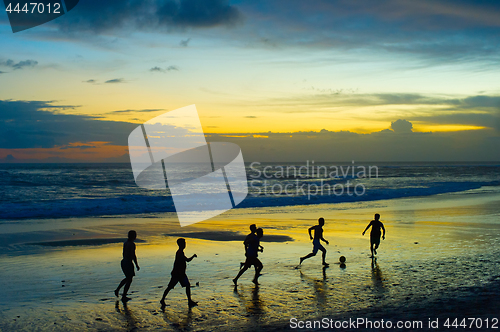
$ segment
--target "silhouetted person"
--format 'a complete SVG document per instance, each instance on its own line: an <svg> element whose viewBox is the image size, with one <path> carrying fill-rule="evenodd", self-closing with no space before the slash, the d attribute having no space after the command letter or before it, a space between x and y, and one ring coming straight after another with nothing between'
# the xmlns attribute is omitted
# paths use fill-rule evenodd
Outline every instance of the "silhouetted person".
<svg viewBox="0 0 500 332"><path fill-rule="evenodd" d="M325 260L326 256L326 250L320 242L320 240L324 241L327 245L329 242L323 238L323 227L325 222L323 218L318 218L318 225L313 226L308 229L308 232L311 240L313 240L313 251L309 254L305 256L300 258L300 262L299 265L301 265L304 260L314 256L317 254L318 250L322 250L322 264L327 267L328 265ZM314 239L311 233L314 229Z"/></svg>
<svg viewBox="0 0 500 332"><path fill-rule="evenodd" d="M190 284L186 274L186 262L190 262L194 258L198 256L195 254L189 258L185 257L184 250L186 246L186 242L184 238L178 238L177 242L179 249L177 250L172 272L171 273L171 279L168 285L163 294L162 298L160 302L163 308L166 304L165 299L170 290L174 288L178 282L182 287L186 288L186 293L188 300L188 304L189 308L196 306L197 302L192 301L191 297Z"/></svg>
<svg viewBox="0 0 500 332"><path fill-rule="evenodd" d="M367 230L371 227L372 227L370 234L370 242L371 258L373 258L377 253L376 249L380 246L381 228L383 231L382 239L386 240L385 239L385 229L383 223L379 221L380 217L381 216L377 213L374 217L375 219L370 222L363 232L362 235L364 235Z"/></svg>
<svg viewBox="0 0 500 332"><path fill-rule="evenodd" d="M125 277L114 292L117 297L119 296L119 290L124 286L124 290L122 296L122 300L125 301L131 300L127 296L128 291L132 282L133 277L135 276L134 267L134 262L138 272L140 268L137 262L137 258L135 252L136 246L134 242L137 236L136 231L130 230L128 233L128 241L124 242L123 249L123 258L121 262L121 267Z"/></svg>
<svg viewBox="0 0 500 332"><path fill-rule="evenodd" d="M258 285L258 278L263 267L263 266L258 257L258 253L259 251L263 252L263 248L260 244L260 240L263 236L263 228L258 228L255 234L249 234L245 240L244 244L246 249L246 260L244 264L243 268L241 268L237 276L233 279L233 283L236 285L239 278L245 271L253 265L255 268L255 275L252 281L254 284Z"/></svg>
<svg viewBox="0 0 500 332"><path fill-rule="evenodd" d="M243 243L244 243L245 251L245 256L247 256L247 252L248 244L253 240L256 235L257 228L255 224L251 224L253 225L250 225L250 234L247 235ZM245 263L244 262L240 262L240 270L242 269Z"/></svg>

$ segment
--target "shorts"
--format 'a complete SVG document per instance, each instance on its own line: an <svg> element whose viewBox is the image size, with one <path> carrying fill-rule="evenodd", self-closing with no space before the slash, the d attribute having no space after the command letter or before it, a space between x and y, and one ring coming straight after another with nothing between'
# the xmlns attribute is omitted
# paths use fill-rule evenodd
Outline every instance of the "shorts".
<svg viewBox="0 0 500 332"><path fill-rule="evenodd" d="M370 237L371 244L372 243L376 245L376 246L380 245L380 240L381 234L379 233L372 234L371 232Z"/></svg>
<svg viewBox="0 0 500 332"><path fill-rule="evenodd" d="M244 267L249 268L253 265L255 266L253 267L260 268L258 267L262 268L263 266L263 265L260 260L256 257L248 257L247 256Z"/></svg>
<svg viewBox="0 0 500 332"><path fill-rule="evenodd" d="M178 282L179 283L180 283L182 287L190 287L190 283L188 279L186 274L182 275L172 275L171 279L167 287L170 288L174 288Z"/></svg>
<svg viewBox="0 0 500 332"><path fill-rule="evenodd" d="M135 276L134 266L132 261L122 259L121 263L121 267L125 277L130 278L134 276Z"/></svg>
<svg viewBox="0 0 500 332"><path fill-rule="evenodd" d="M319 250L326 251L326 250L320 242L320 240L318 239L314 239L313 242L313 252L315 255L318 251Z"/></svg>

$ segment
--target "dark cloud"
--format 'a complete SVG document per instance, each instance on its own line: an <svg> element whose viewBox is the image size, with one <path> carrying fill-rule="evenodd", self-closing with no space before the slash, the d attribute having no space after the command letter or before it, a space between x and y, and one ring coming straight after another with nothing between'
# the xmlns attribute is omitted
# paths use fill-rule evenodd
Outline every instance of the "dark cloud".
<svg viewBox="0 0 500 332"><path fill-rule="evenodd" d="M399 133L411 133L412 131L413 126L412 123L406 120L402 119L398 119L397 121L391 123L391 128L394 132Z"/></svg>
<svg viewBox="0 0 500 332"><path fill-rule="evenodd" d="M6 72L0 71L0 74L4 74L8 72Z"/></svg>
<svg viewBox="0 0 500 332"><path fill-rule="evenodd" d="M474 96L468 97L460 101L460 105L464 108L496 108L500 110L500 96L496 96L478 95L479 96Z"/></svg>
<svg viewBox="0 0 500 332"><path fill-rule="evenodd" d="M180 40L182 41L178 44L183 47L188 47L189 41L190 43L191 38L189 38L185 40Z"/></svg>
<svg viewBox="0 0 500 332"><path fill-rule="evenodd" d="M128 134L138 125L132 123L100 120L96 117L59 113L63 110L70 110L76 108L75 106L59 106L47 101L22 101L0 100L0 148L12 149L17 148L48 148L66 145L73 142L110 142L117 145L127 145Z"/></svg>
<svg viewBox="0 0 500 332"><path fill-rule="evenodd" d="M0 61L0 66L3 66L12 68L15 70L34 67L38 64L38 62L34 60L26 60L20 61L16 63L16 62L10 59L4 61Z"/></svg>
<svg viewBox="0 0 500 332"><path fill-rule="evenodd" d="M109 84L121 83L125 83L126 81L122 78L116 78L118 79L113 79L105 81L104 83Z"/></svg>
<svg viewBox="0 0 500 332"><path fill-rule="evenodd" d="M72 15L66 15L53 22L63 31L70 31L102 33L118 30L166 31L177 28L206 28L218 26L229 26L238 22L241 18L241 14L237 7L231 5L225 0L109 0L105 1L97 0L87 0L79 3L72 12Z"/></svg>
<svg viewBox="0 0 500 332"><path fill-rule="evenodd" d="M165 68L163 70L163 68L156 66L150 69L149 71L154 72L162 72L164 73L168 71L179 71L179 68L176 66L172 65Z"/></svg>
<svg viewBox="0 0 500 332"><path fill-rule="evenodd" d="M277 47L298 46L317 48L352 50L356 49L385 51L412 54L433 62L477 60L475 56L482 55L482 60L497 65L500 47L497 41L500 25L500 3L491 1L457 0L425 0L417 1L395 0L382 0L378 1L364 0L349 1L343 0L322 0L310 2L299 0L258 0L243 2L240 6L246 17L246 31L254 44L266 47L270 39Z"/></svg>
<svg viewBox="0 0 500 332"><path fill-rule="evenodd" d="M93 79L90 79L82 82L87 83L93 84L97 83L97 81Z"/></svg>

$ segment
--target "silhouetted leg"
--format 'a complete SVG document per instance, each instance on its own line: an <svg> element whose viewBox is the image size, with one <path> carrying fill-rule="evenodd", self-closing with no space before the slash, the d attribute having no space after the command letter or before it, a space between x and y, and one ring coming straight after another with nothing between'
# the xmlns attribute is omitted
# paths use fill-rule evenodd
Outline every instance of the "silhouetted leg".
<svg viewBox="0 0 500 332"><path fill-rule="evenodd" d="M316 255L317 254L313 252L305 256L300 258L300 264L306 259L307 259Z"/></svg>
<svg viewBox="0 0 500 332"><path fill-rule="evenodd" d="M188 300L188 304L189 308L196 306L197 306L197 302L192 301L191 296L190 286L188 285L186 288L186 293Z"/></svg>
<svg viewBox="0 0 500 332"><path fill-rule="evenodd" d="M240 270L237 275L233 280L233 282L236 286L237 282L237 281L242 274L248 269L248 266L246 265L241 269Z"/></svg>
<svg viewBox="0 0 500 332"><path fill-rule="evenodd" d="M124 278L120 283L118 287L116 288L114 292L117 297L119 296L119 290L126 284L127 280L127 278Z"/></svg>
<svg viewBox="0 0 500 332"><path fill-rule="evenodd" d="M166 305L165 303L165 299L171 289L172 289L174 288L170 286L170 283L165 290L163 294L162 299L161 298L160 303L161 303L163 307L164 306Z"/></svg>
<svg viewBox="0 0 500 332"><path fill-rule="evenodd" d="M124 286L124 289L122 297L125 298L126 298L127 294L132 282L133 278L131 277L127 278L126 277L126 282Z"/></svg>
<svg viewBox="0 0 500 332"><path fill-rule="evenodd" d="M263 268L262 262L258 261L258 264L255 265L255 274L254 278L252 282L257 285L258 285L258 278L260 275L260 273Z"/></svg>
<svg viewBox="0 0 500 332"><path fill-rule="evenodd" d="M322 248L320 249L322 252L322 264L324 265L328 265L325 260L326 258L326 253L327 253L326 249Z"/></svg>
<svg viewBox="0 0 500 332"><path fill-rule="evenodd" d="M371 242L370 251L371 249L371 258L375 257L374 256L374 244L375 243Z"/></svg>

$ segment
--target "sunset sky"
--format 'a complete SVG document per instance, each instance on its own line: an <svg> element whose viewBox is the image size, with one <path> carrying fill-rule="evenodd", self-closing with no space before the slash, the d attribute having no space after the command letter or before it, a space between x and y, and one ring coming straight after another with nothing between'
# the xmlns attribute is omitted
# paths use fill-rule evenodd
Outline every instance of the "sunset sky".
<svg viewBox="0 0 500 332"><path fill-rule="evenodd" d="M7 161L127 161L127 135L139 124L167 111L195 104L208 140L230 140L242 146L246 161L361 160L372 161L500 161L500 3L496 1L315 1L131 0L81 0L73 10L51 22L22 32L12 33L6 13L0 13L0 159Z"/></svg>

